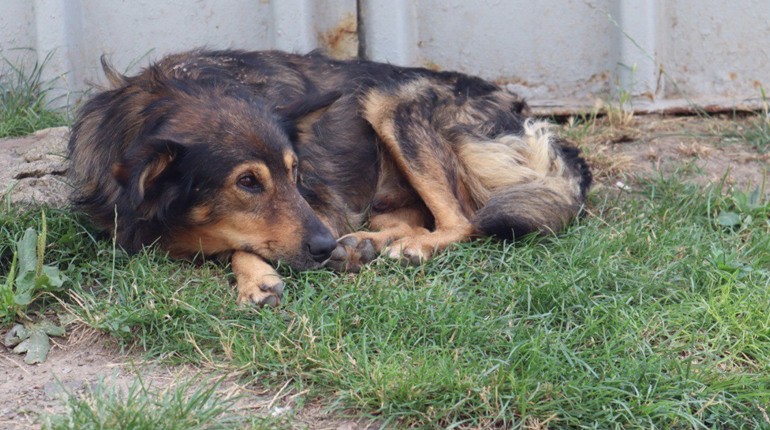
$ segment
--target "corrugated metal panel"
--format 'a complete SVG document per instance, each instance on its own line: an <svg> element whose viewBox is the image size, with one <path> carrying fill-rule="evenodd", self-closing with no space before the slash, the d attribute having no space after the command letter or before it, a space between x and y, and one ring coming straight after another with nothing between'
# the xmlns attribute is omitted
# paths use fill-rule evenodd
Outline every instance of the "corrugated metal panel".
<svg viewBox="0 0 770 430"><path fill-rule="evenodd" d="M770 68L764 66L770 53L770 2L763 0L732 2L725 0L604 0L506 1L420 0L416 2L394 2L409 23L400 25L415 39L406 42L389 37L367 37L367 46L374 59L464 71L503 83L525 96L542 112L553 110L560 112L591 108L596 98L611 99L620 91L634 96L634 108L645 111L680 110L693 102L717 108L728 106L758 105L762 83L770 83ZM371 25L382 28L378 14L365 15L365 30ZM400 45L410 46L412 50L388 49ZM380 5L378 1L370 0L363 3ZM393 11L383 19L389 21Z"/></svg>
<svg viewBox="0 0 770 430"><path fill-rule="evenodd" d="M619 91L634 96L634 108L643 110L678 109L692 101L724 107L758 100L761 87L770 81L770 68L766 67L770 53L770 3L766 0L585 0L487 0L471 2L460 0L281 0L121 1L79 0L0 0L0 47L4 56L26 58L9 48L33 47L42 59L51 49L57 52L47 70L48 78L66 77L57 84L61 92L83 91L86 81L101 81L97 59L106 52L121 69L172 52L199 46L215 48L276 49L303 52L322 46L341 59L360 52L372 59L400 64L465 71L499 82L526 96L540 111L568 111L593 106L596 98L610 99Z"/></svg>
<svg viewBox="0 0 770 430"><path fill-rule="evenodd" d="M696 95L711 95L717 97L730 97L738 95L756 95L760 86L770 84L770 0L742 0L738 1L720 0L699 1L695 0L674 0L669 3L665 26L668 31L666 41L662 44L665 49L663 64L685 93ZM674 97L678 94L674 88L668 87L665 94L669 97Z"/></svg>

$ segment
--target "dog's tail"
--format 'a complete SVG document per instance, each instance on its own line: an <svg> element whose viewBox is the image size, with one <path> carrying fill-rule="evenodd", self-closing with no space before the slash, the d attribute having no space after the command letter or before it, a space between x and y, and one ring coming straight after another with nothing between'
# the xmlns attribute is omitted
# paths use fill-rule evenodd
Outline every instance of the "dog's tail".
<svg viewBox="0 0 770 430"><path fill-rule="evenodd" d="M485 193L472 221L477 230L483 234L508 239L517 238L530 233L552 233L561 230L575 217L582 205L592 181L590 169L577 148L568 145L553 136L545 123L526 121L522 136L506 136L481 145L472 145L479 150L488 152L482 157L460 157L465 161L477 158L476 162L484 160L483 166L478 165L470 170L482 172L481 176L476 175L476 182Z"/></svg>
<svg viewBox="0 0 770 430"><path fill-rule="evenodd" d="M472 221L477 230L486 235L494 236L505 239L517 238L530 233L551 233L561 231L574 217L580 208L582 201L564 194L561 189L555 188L544 182L533 182L509 187L492 196L486 205L477 211L476 215Z"/></svg>

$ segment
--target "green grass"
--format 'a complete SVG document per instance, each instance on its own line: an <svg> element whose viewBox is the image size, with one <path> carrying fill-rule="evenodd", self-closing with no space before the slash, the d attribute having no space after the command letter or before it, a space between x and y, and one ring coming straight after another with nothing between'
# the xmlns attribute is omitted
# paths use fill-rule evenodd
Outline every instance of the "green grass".
<svg viewBox="0 0 770 430"><path fill-rule="evenodd" d="M133 257L114 250L109 238L95 239L79 216L49 209L47 263L55 262L71 281L69 293L60 295L65 307L86 324L111 333L123 343L170 362L207 364L244 371L247 376L278 387L288 380L297 391L310 390L306 397L380 417L390 426L461 427L491 426L519 427L548 422L553 428L694 428L750 428L770 426L763 409L770 401L770 225L767 202L755 208L749 221L728 228L720 224L717 216L726 210L747 217L733 197L717 188L704 189L661 178L641 183L637 193L614 198L593 194L589 212L560 237L506 244L488 241L462 245L417 268L379 261L355 277L323 271L288 273L287 304L275 310L237 309L228 268L211 262L199 265L170 260L153 249ZM2 245L18 239L27 226L39 227L40 213L7 208L2 211ZM0 273L6 273L10 264L9 246L0 245ZM74 420L84 419L76 407L68 415Z"/></svg>
<svg viewBox="0 0 770 430"><path fill-rule="evenodd" d="M46 96L50 93L53 83L44 81L42 77L42 71L53 53L49 53L42 62L35 62L30 69L17 65L3 59L4 64L0 65L0 138L7 137L22 136L44 128L66 125L71 121L66 109L51 109Z"/></svg>

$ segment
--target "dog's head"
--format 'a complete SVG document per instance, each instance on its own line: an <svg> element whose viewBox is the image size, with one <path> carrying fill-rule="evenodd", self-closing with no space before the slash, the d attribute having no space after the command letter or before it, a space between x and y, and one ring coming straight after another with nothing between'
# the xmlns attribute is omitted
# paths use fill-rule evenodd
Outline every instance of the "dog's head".
<svg viewBox="0 0 770 430"><path fill-rule="evenodd" d="M144 105L136 139L129 144L121 160L112 166L112 172L122 189L117 201L119 241L131 250L156 240L174 256L215 254L238 250L251 252L273 263L281 261L299 269L311 268L326 260L336 245L335 239L300 194L298 184L300 177L298 159L291 142L301 124L315 117L339 97L335 94L312 96L278 107L267 106L244 89L167 80L152 90L153 97Z"/></svg>

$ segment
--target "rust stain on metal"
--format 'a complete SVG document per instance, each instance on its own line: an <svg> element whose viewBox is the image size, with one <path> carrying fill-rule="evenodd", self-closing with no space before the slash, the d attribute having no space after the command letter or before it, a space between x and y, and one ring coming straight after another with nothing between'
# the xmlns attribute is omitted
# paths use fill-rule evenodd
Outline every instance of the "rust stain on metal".
<svg viewBox="0 0 770 430"><path fill-rule="evenodd" d="M319 41L322 48L324 48L326 54L336 59L347 59L356 57L358 54L357 18L353 15L347 15L333 28L323 33L319 34Z"/></svg>
<svg viewBox="0 0 770 430"><path fill-rule="evenodd" d="M601 71L603 72L593 74L584 82L587 84L591 84L599 82L606 82L609 78L609 72L607 71Z"/></svg>

